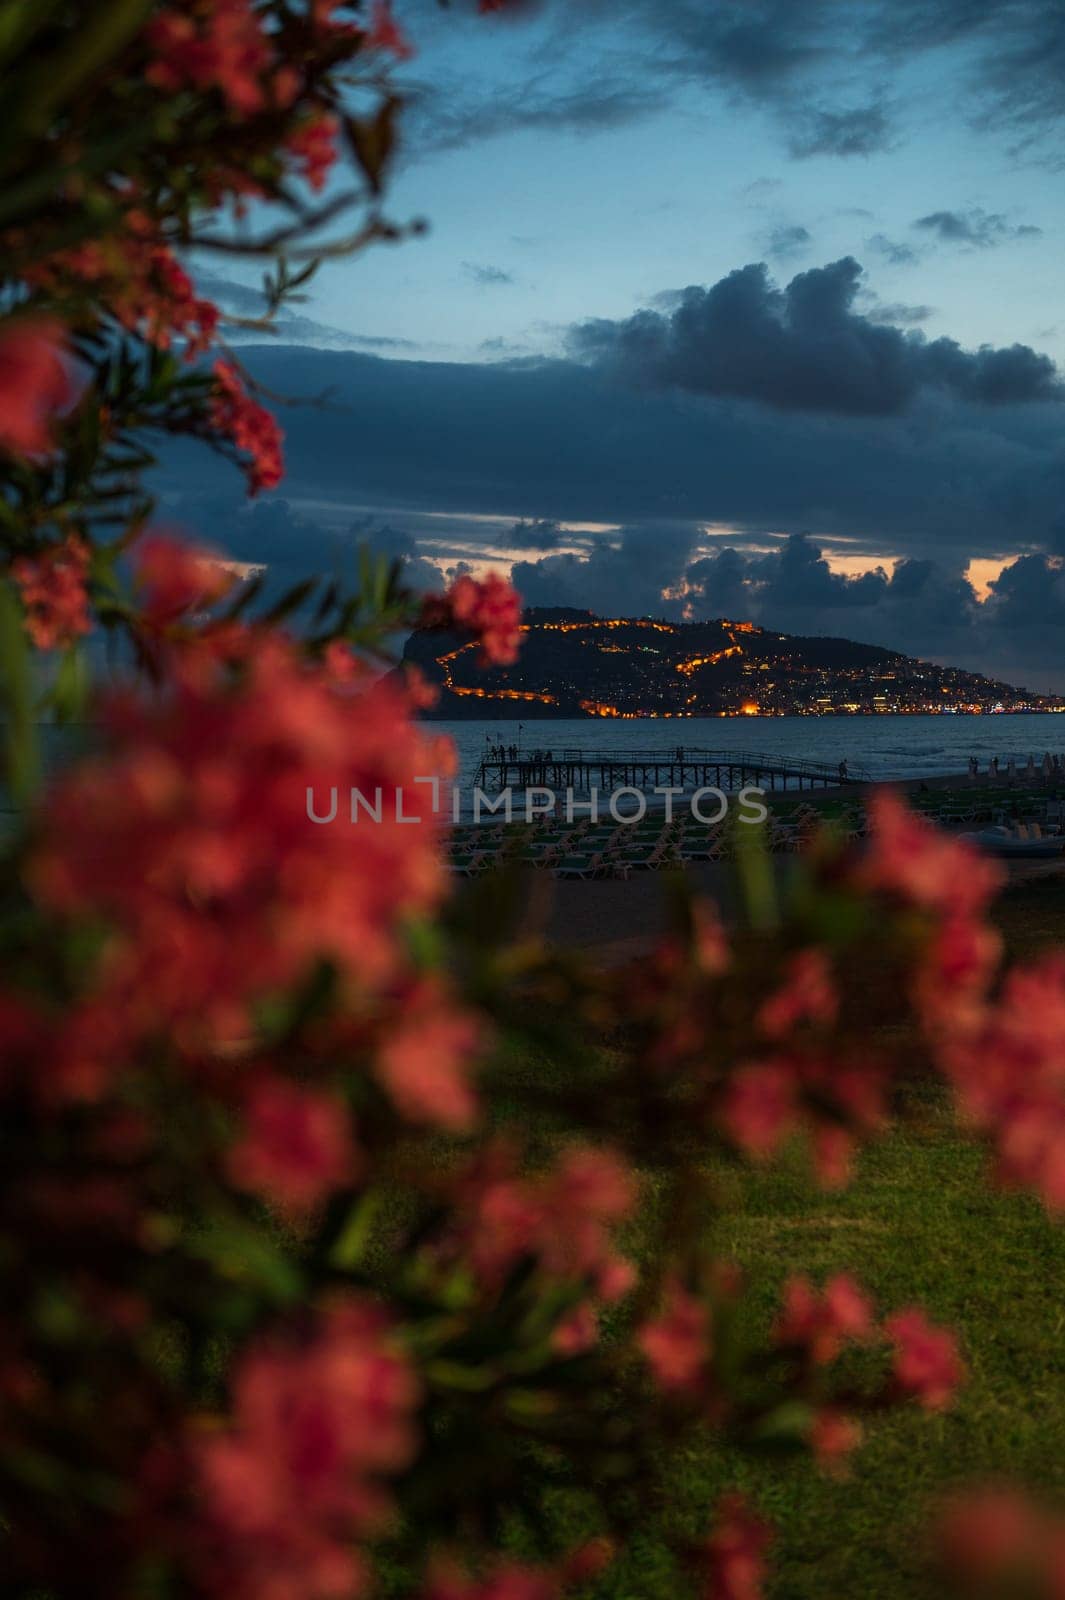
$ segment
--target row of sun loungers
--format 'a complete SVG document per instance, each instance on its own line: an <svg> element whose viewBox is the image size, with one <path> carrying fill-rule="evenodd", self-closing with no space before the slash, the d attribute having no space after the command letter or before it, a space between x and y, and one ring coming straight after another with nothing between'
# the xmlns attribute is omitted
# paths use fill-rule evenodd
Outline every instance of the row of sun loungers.
<svg viewBox="0 0 1065 1600"><path fill-rule="evenodd" d="M683 811L670 823L651 815L634 824L595 823L586 818L567 826L556 819L538 819L535 823L488 824L456 830L448 855L452 872L470 877L496 866L516 862L550 871L559 878L628 878L633 872L660 869L689 862L723 861L734 858L736 826L731 820L713 827L700 824ZM1025 829L1032 839L1065 832L1065 789L1060 794L1028 795L1010 807L997 800L948 790L910 796L911 804L928 819L951 830L998 824ZM859 801L839 801L817 807L801 801L772 807L763 837L766 848L775 854L801 850L820 829L827 826L846 841L861 840L869 830L865 806Z"/></svg>
<svg viewBox="0 0 1065 1600"><path fill-rule="evenodd" d="M626 878L634 871L660 869L688 862L730 860L736 851L732 824L707 827L686 816L669 823L657 818L634 824L596 825L586 821L560 831L544 825L514 826L487 829L463 830L453 843L450 858L452 870L467 877L495 866L518 862L550 870L559 878ZM784 816L772 816L766 826L765 844L774 851L798 850L824 820L814 807L798 806Z"/></svg>

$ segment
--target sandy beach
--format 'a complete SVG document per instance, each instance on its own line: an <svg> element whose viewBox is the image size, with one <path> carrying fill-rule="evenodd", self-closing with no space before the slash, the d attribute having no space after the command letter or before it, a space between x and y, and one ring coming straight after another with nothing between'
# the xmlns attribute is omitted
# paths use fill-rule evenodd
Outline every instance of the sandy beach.
<svg viewBox="0 0 1065 1600"><path fill-rule="evenodd" d="M637 958L649 951L668 929L670 872L637 871L627 878L566 879L535 867L527 872L528 893L521 931L558 947L595 953L597 958L611 964ZM967 775L948 775L890 786L914 794L939 791L970 795L976 804L1013 804L1046 798L1043 786L1005 780L972 782ZM727 925L737 919L738 908L736 871L731 862L689 861L671 871L682 873L693 891L714 901ZM1010 891L1042 879L1065 878L1065 856L1051 860L1016 860L1002 863ZM878 785L821 791L802 798L815 808L829 807L841 799L861 799ZM797 859L791 855L773 856L773 869L782 891Z"/></svg>

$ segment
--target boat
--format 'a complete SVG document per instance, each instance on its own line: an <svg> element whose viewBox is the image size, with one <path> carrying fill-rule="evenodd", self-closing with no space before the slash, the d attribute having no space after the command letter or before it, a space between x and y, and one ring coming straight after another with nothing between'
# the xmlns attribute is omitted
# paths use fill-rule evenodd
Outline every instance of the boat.
<svg viewBox="0 0 1065 1600"><path fill-rule="evenodd" d="M998 825L975 832L963 833L959 837L984 852L1005 859L1052 859L1065 855L1065 836L1058 835L1033 837L1011 831L1007 826Z"/></svg>

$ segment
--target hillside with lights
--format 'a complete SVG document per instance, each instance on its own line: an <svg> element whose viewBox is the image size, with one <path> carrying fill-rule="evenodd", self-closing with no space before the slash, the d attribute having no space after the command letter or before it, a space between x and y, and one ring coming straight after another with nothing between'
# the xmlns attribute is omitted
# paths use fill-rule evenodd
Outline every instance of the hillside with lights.
<svg viewBox="0 0 1065 1600"><path fill-rule="evenodd" d="M675 623L646 618L607 619L576 610L533 609L525 613L521 653L514 667L482 669L475 645L439 632L417 632L409 638L403 660L417 666L441 693L430 715L442 719L513 718L602 718L933 713L946 714L1065 710L1065 698L1036 694L969 672L931 664L886 649L836 638L792 636L729 620Z"/></svg>

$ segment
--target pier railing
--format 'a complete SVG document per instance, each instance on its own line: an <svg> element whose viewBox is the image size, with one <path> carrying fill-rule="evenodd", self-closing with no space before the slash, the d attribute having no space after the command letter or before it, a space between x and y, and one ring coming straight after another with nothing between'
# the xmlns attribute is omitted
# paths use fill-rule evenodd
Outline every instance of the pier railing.
<svg viewBox="0 0 1065 1600"><path fill-rule="evenodd" d="M503 744L488 748L480 761L475 782L483 790L540 786L575 789L631 787L635 788L712 786L732 790L752 784L773 789L829 787L870 782L868 771L847 762L833 764L773 753L707 749L682 745L646 750L583 750L567 747L522 748Z"/></svg>

